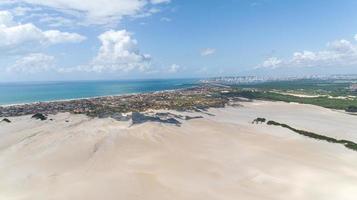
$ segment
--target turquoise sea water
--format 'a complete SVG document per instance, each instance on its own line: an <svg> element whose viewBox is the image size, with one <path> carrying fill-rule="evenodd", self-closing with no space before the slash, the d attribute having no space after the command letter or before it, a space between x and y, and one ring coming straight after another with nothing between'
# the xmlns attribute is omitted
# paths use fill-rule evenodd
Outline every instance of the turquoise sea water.
<svg viewBox="0 0 357 200"><path fill-rule="evenodd" d="M89 81L67 82L44 82L22 83L0 83L0 105L27 103L58 100L72 99L94 97L101 96L116 95L151 92L157 91L177 89L191 87L198 84L198 80L194 79L177 79L173 80L141 80L119 81Z"/></svg>

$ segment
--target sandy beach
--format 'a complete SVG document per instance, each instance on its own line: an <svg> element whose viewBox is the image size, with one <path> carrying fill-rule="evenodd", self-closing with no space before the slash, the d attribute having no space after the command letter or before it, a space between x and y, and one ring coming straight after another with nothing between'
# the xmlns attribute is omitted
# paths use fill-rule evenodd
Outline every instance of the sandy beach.
<svg viewBox="0 0 357 200"><path fill-rule="evenodd" d="M63 200L67 199L84 200L96 200L100 199L111 200L123 199L128 200L158 200L162 199L181 200L234 200L238 199L251 200L299 200L303 199L324 200L328 199L341 200L355 200L357 193L357 152L346 148L342 145L319 141L299 135L289 130L279 127L251 123L257 116L284 123L297 128L340 139L346 139L357 142L357 129L356 116L315 106L277 102L254 101L242 103L242 107L231 107L212 109L208 111L211 115L200 113L183 113L187 115L201 115L205 118L184 121L180 127L174 125L151 122L131 126L130 122L120 122L110 118L102 119L64 113L48 116L54 120L39 121L27 116L9 118L12 123L0 123L0 199L9 200Z"/></svg>

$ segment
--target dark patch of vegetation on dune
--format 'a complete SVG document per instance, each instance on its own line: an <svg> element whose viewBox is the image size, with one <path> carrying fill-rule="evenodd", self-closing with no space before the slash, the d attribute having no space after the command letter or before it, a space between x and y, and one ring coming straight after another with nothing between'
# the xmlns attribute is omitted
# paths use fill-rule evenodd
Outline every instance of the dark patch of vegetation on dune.
<svg viewBox="0 0 357 200"><path fill-rule="evenodd" d="M259 117L255 119L252 121L252 124L257 123L255 124L264 123L266 122L266 119L264 118Z"/></svg>
<svg viewBox="0 0 357 200"><path fill-rule="evenodd" d="M286 128L301 135L309 137L314 139L326 141L332 143L342 144L347 148L357 151L357 144L351 141L347 140L340 140L330 137L318 134L315 133L302 130L296 129L288 125L280 123L273 121L268 121L267 124L270 125L279 126L285 128Z"/></svg>
<svg viewBox="0 0 357 200"><path fill-rule="evenodd" d="M163 119L158 116L150 116L137 112L133 112L132 115L132 123L133 125L140 124L147 122L158 122L162 123L173 124L177 126L180 126L181 124L181 122L176 119L172 117L166 118L168 119Z"/></svg>
<svg viewBox="0 0 357 200"><path fill-rule="evenodd" d="M357 112L357 106L350 106L345 110L348 112Z"/></svg>
<svg viewBox="0 0 357 200"><path fill-rule="evenodd" d="M143 124L141 123L150 122L157 122L166 124L170 124L178 126L179 126L183 123L182 122L178 120L190 120L204 118L201 116L186 116L178 114L174 114L169 112L149 113L147 113L133 112L131 116L132 121L132 125Z"/></svg>
<svg viewBox="0 0 357 200"><path fill-rule="evenodd" d="M200 119L204 117L202 116L185 116L184 120L189 120L196 119Z"/></svg>
<svg viewBox="0 0 357 200"><path fill-rule="evenodd" d="M41 113L37 113L35 114L30 118L41 120L42 121L47 120L47 116Z"/></svg>
<svg viewBox="0 0 357 200"><path fill-rule="evenodd" d="M0 121L2 122L11 123L11 121L9 119L5 118Z"/></svg>

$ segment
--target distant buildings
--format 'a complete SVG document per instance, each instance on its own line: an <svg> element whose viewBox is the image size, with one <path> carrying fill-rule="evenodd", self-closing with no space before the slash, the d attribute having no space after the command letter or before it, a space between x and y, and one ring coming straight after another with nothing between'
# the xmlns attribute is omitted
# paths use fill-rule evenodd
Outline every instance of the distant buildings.
<svg viewBox="0 0 357 200"><path fill-rule="evenodd" d="M349 88L350 88L351 91L357 92L357 84L355 83L356 84L351 84Z"/></svg>
<svg viewBox="0 0 357 200"><path fill-rule="evenodd" d="M255 83L264 82L268 80L268 78L264 78L255 76L235 76L237 77L232 76L230 77L218 77L210 78L205 80L201 80L202 83L219 84L226 84L231 85L240 84L244 84Z"/></svg>
<svg viewBox="0 0 357 200"><path fill-rule="evenodd" d="M278 81L290 81L307 79L322 80L330 80L346 82L350 82L356 80L357 80L357 75L350 74L352 75L309 75L305 76L287 77L272 77L244 76L235 76L215 77L202 80L201 81L202 83L219 84L231 85L248 84L261 83L265 82ZM355 84L351 86L351 90L352 89L356 90L356 84Z"/></svg>
<svg viewBox="0 0 357 200"><path fill-rule="evenodd" d="M201 80L202 83L221 84L233 85L240 84L248 84L261 83L271 81L282 81L295 80L302 79L302 77L289 77L282 78L270 77L247 76L246 76L230 76L225 77L218 77L210 78L205 80ZM308 77L303 77L304 78L317 78L315 77L310 76Z"/></svg>

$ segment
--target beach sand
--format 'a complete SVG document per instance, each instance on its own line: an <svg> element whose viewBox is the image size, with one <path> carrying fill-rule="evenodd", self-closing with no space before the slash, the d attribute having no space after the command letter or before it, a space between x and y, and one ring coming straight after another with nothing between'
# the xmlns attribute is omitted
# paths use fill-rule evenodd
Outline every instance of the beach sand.
<svg viewBox="0 0 357 200"><path fill-rule="evenodd" d="M119 122L112 119L91 119L83 115L74 115L63 113L48 117L54 121L37 121L27 116L11 118L12 124L0 123L0 200L96 200L100 199L111 200L158 200L162 199L181 200L235 200L239 199L250 200L299 200L303 199L324 200L328 199L341 200L355 200L357 195L357 153L339 144L333 144L305 137L283 128L261 124L250 124L257 116L287 124L293 127L341 139L347 139L357 142L357 117L341 112L315 106L274 102L255 101L244 103L242 107L231 107L208 110L216 116L211 116L200 113L187 113L193 115L201 115L205 118L184 121L181 127L153 122L132 126L127 122Z"/></svg>

